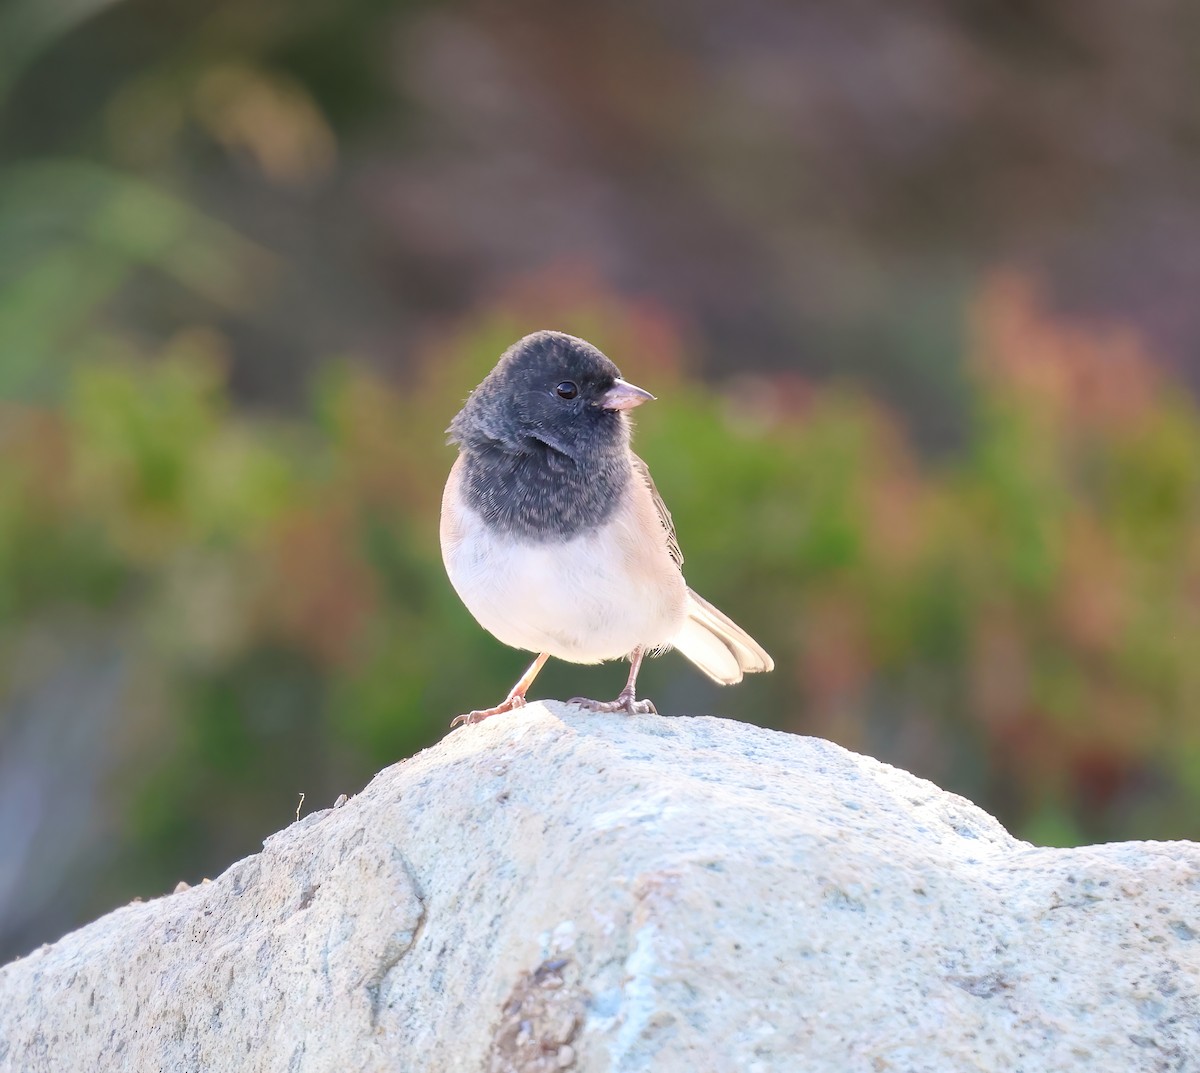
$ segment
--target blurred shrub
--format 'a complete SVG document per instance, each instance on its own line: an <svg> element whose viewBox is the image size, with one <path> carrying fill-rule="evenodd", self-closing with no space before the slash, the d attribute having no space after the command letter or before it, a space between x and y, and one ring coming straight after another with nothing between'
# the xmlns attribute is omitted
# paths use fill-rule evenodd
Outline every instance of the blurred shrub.
<svg viewBox="0 0 1200 1073"><path fill-rule="evenodd" d="M301 408L285 416L235 406L234 397L295 398L280 383L362 319L382 338L407 319L411 339L468 295L562 245L525 242L548 219L571 219L566 236L636 235L654 205L670 238L604 246L615 276L666 281L675 302L734 337L813 338L812 324L832 324L820 362L856 354L897 392L956 400L931 371L950 362L939 326L958 300L928 285L930 234L999 228L1024 250L1046 225L1004 168L961 168L953 144L1009 162L1030 116L1049 188L1075 200L1096 176L1091 128L1029 103L1063 78L1036 32L1038 77L1009 57L1014 35L998 29L1000 83L897 156L896 123L867 123L861 102L928 111L906 93L862 93L864 71L908 72L901 35L897 62L865 65L803 26L791 50L821 41L816 81L854 122L830 139L725 77L718 51L696 70L721 91L721 114L703 139L675 137L696 123L663 112L644 129L666 156L610 172L602 199L568 167L549 186L478 182L525 152L544 179L579 150L578 130L641 130L646 95L605 92L606 50L659 71L658 46L629 50L637 35L598 33L593 79L550 68L546 84L491 85L484 108L416 105L410 123L399 82L429 99L461 85L461 41L524 73L524 50L579 36L571 19L545 40L436 17L398 60L391 20L425 8L363 0L152 5L20 0L0 15L0 837L0 956L127 897L218 870L291 818L299 791L317 808L443 733L452 714L501 697L525 663L474 625L444 579L434 534L441 484L452 457L442 432L464 396L515 337L548 324L591 338L664 401L639 412L638 442L679 525L690 582L744 623L777 657L777 673L718 691L673 655L646 667L642 683L665 711L713 711L830 737L914 770L981 802L1021 835L1049 842L1200 835L1200 669L1199 414L1195 403L1119 330L1049 318L1020 278L998 277L981 288L970 317L970 432L953 458L921 458L891 410L844 383L815 385L795 375L733 377L714 391L687 364L695 347L669 319L560 268L502 297L492 312L396 364L420 372L394 382L348 361L323 367ZM538 695L616 692L620 670L549 666ZM538 99L566 107L568 141L531 142L496 116L538 114ZM1096 87L1122 70L1123 22L1089 19ZM1104 227L1075 229L1091 243L1105 230L1122 255L1093 258L1100 278L1162 255L1129 258L1129 227L1111 227L1112 197L1100 197ZM1130 162L1187 160L1168 149L1184 126L1132 109L1125 120L1160 149ZM949 25L934 28L977 78L979 49ZM922 251L912 262L863 254L890 248L898 231ZM397 159L396 126L440 132ZM760 174L857 176L835 183L759 182ZM380 248L360 262L344 250L378 229ZM879 292L903 308L871 326ZM345 141L380 103L380 123ZM390 316L368 318L373 286ZM755 55L782 55L771 31ZM412 61L441 40L442 60ZM856 218L885 222L883 239Z"/></svg>
<svg viewBox="0 0 1200 1073"><path fill-rule="evenodd" d="M1192 716L1200 689L1200 411L1127 337L1047 319L1020 280L998 278L981 291L973 315L974 434L961 456L925 462L882 407L841 385L815 387L791 376L733 380L719 393L685 376L685 345L667 320L578 283L539 281L536 301L520 293L425 356L419 381L397 386L349 364L328 367L314 387L310 417L279 418L237 410L226 394L221 337L209 328L183 332L151 360L134 349L73 366L60 402L3 404L0 421L0 723L29 676L19 670L35 636L75 636L82 625L117 640L126 667L121 730L105 744L116 855L95 895L101 901L219 868L287 819L299 789L318 807L443 733L451 715L503 695L523 663L472 623L444 579L435 537L440 488L453 454L442 446L445 424L506 344L534 323L558 322L593 338L664 401L640 414L638 441L677 520L691 582L744 622L775 654L778 673L727 692L709 688L676 656L654 665L649 683L666 710L713 710L822 734L910 767L983 802L1022 835L1053 841L1200 834L1200 724ZM617 687L620 672L569 668L547 678L546 691L590 673L597 690Z"/></svg>

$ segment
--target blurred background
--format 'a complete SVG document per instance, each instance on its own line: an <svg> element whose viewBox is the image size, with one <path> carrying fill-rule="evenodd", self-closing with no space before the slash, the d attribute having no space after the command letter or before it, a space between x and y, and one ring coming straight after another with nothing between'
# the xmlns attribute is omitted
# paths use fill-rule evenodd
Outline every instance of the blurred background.
<svg viewBox="0 0 1200 1073"><path fill-rule="evenodd" d="M676 518L690 583L745 625L776 656L777 672L722 691L670 654L644 670L642 688L668 713L714 713L833 740L919 773L982 804L1019 836L1047 844L1200 836L1200 162L1200 9L1184 0L892 4L885 1L565 4L362 0L9 0L0 11L0 959L21 953L122 902L216 874L293 818L360 789L375 771L439 739L453 715L500 699L528 661L477 628L444 579L435 532L440 489L453 458L442 433L468 391L521 333L551 326L590 338L661 401L640 411L637 442ZM550 665L535 696L616 695L625 671Z"/></svg>

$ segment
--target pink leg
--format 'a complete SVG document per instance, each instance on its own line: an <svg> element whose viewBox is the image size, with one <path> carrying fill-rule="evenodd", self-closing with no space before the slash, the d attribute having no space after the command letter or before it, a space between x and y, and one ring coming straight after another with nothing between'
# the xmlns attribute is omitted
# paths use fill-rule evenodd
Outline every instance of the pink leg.
<svg viewBox="0 0 1200 1073"><path fill-rule="evenodd" d="M487 718L523 707L526 703L525 695L549 657L549 653L542 653L533 662L514 686L504 701L494 707L475 711L458 716L450 723L451 729L464 725L477 723Z"/></svg>
<svg viewBox="0 0 1200 1073"><path fill-rule="evenodd" d="M630 654L631 670L625 687L614 701L601 702L579 697L571 699L571 703L595 712L610 712L623 711L629 714L658 714L654 705L650 700L636 701L636 681L644 655L644 648L640 646Z"/></svg>

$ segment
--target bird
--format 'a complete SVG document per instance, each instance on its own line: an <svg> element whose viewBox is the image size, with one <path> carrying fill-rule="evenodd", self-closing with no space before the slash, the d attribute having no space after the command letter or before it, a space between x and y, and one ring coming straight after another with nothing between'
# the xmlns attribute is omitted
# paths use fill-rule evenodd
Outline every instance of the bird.
<svg viewBox="0 0 1200 1073"><path fill-rule="evenodd" d="M631 411L656 397L624 379L616 365L594 345L564 332L544 330L523 337L506 350L490 373L469 395L446 433L459 452L444 487L440 519L440 547L451 585L476 621L504 645L538 654L502 703L455 717L450 727L471 724L525 706L527 690L550 657L582 665L627 658L631 667L626 685L615 700L600 702L577 696L569 702L595 712L657 713L653 702L636 697L636 682L644 657L674 648L718 684L736 684L748 673L772 671L773 659L744 629L685 584L682 557L672 518L643 460L631 451Z"/></svg>

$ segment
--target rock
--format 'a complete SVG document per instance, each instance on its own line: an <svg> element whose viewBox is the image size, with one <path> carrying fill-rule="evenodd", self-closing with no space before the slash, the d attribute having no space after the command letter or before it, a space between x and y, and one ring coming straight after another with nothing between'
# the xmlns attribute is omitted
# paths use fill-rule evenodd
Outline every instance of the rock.
<svg viewBox="0 0 1200 1073"><path fill-rule="evenodd" d="M830 744L715 719L595 716L561 705L538 705L458 731L420 755L387 770L341 807L306 816L212 882L121 909L0 971L0 1071L90 1070L451 1071L799 1071L1135 1071L1200 1069L1200 846L1190 843L1132 843L1053 851L1018 842L975 806L912 776Z"/></svg>

